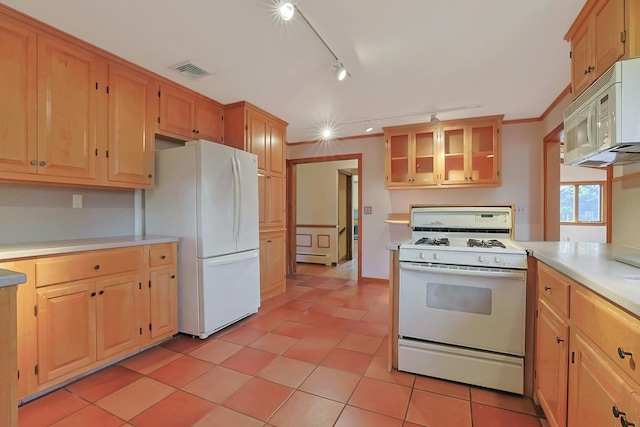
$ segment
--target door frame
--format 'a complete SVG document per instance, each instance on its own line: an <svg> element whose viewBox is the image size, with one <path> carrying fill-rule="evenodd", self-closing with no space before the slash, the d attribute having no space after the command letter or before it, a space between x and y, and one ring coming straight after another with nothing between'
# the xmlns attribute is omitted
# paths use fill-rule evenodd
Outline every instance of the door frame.
<svg viewBox="0 0 640 427"><path fill-rule="evenodd" d="M297 188L297 175L296 168L298 164L307 163L314 163L347 160L357 160L358 180L358 199L357 203L358 207L359 217L361 217L363 179L362 172L362 153L349 154L293 159L287 159L286 165L287 183L286 187L287 213L286 266L287 274L295 274L296 270L296 228L297 220L296 216L297 202L296 192ZM362 280L362 238L364 231L362 221L359 220L358 240L359 240L357 255L358 281Z"/></svg>
<svg viewBox="0 0 640 427"><path fill-rule="evenodd" d="M338 175L344 175L346 180L345 196L346 200L344 202L345 203L346 219L345 229L346 237L345 260L349 261L353 259L353 212L352 189L353 182L352 181L352 173L345 170L338 170ZM340 261L340 228L338 231L338 261ZM343 202L340 198L340 193L338 191L338 209Z"/></svg>
<svg viewBox="0 0 640 427"><path fill-rule="evenodd" d="M559 219L560 197L560 184L561 180L560 171L560 166L562 163L560 156L560 150L564 128L564 124L562 123L543 138L543 161L544 165L543 176L544 180L543 191L544 205L543 214L543 241L560 241L560 223Z"/></svg>

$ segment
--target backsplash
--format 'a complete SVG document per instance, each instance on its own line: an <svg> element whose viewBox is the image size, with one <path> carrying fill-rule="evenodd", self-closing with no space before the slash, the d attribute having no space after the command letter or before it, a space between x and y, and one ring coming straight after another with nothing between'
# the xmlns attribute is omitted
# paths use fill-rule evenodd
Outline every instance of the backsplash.
<svg viewBox="0 0 640 427"><path fill-rule="evenodd" d="M33 185L29 184L10 184L0 183L0 244L55 240L129 235L134 234L134 190L116 190ZM82 195L82 208L72 208L73 195Z"/></svg>

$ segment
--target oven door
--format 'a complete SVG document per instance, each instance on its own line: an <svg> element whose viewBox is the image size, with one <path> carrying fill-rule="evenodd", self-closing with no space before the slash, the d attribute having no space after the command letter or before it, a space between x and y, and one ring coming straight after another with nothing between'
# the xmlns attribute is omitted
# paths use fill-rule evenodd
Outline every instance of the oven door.
<svg viewBox="0 0 640 427"><path fill-rule="evenodd" d="M399 284L399 335L403 337L520 356L524 355L525 309L526 271L495 268L455 266L436 264L401 262Z"/></svg>

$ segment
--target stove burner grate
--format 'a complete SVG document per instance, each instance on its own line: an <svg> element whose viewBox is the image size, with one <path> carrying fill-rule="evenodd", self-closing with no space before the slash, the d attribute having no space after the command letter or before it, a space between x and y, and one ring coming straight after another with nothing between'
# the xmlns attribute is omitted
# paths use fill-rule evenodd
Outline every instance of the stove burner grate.
<svg viewBox="0 0 640 427"><path fill-rule="evenodd" d="M467 247L494 248L507 248L504 244L498 240L494 239L486 240L472 239L467 240Z"/></svg>
<svg viewBox="0 0 640 427"><path fill-rule="evenodd" d="M443 246L449 246L449 239L447 238L431 238L423 237L416 241L415 244L418 245Z"/></svg>

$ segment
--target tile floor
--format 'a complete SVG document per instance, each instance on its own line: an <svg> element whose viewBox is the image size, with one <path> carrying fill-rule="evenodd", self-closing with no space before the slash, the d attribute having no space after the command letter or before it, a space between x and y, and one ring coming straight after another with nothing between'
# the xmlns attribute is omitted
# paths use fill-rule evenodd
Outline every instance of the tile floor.
<svg viewBox="0 0 640 427"><path fill-rule="evenodd" d="M100 426L178 427L185 426L259 427L263 426L408 427L422 426L437 427L546 427L546 420L538 418L531 400L512 395L395 371L387 372L387 317L388 297L386 285L342 279L297 275L288 279L287 293L265 301L257 314L205 340L199 340L181 335L20 407L19 427L53 426L57 427Z"/></svg>

